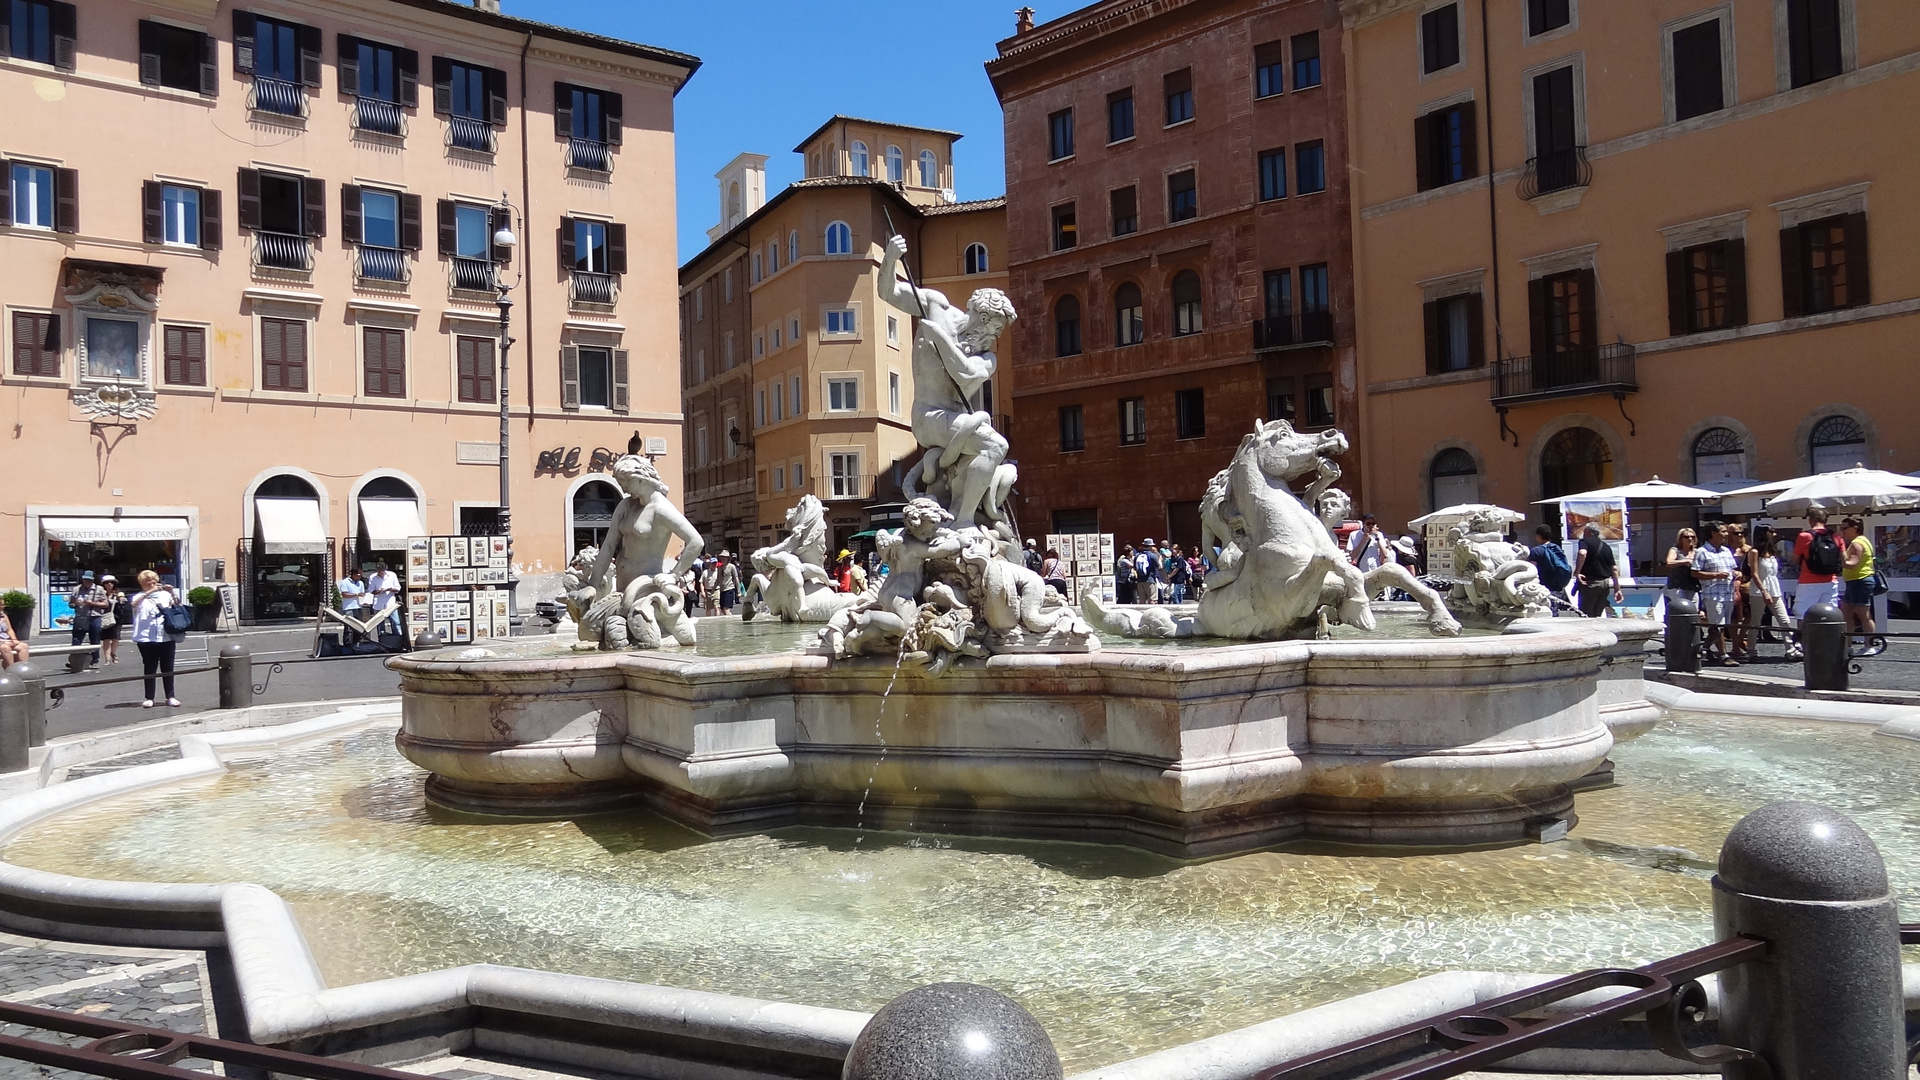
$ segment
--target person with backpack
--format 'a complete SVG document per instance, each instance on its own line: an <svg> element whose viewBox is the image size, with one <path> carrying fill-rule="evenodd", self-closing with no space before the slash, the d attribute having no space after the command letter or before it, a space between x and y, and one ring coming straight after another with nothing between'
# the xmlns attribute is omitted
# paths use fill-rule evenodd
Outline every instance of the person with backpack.
<svg viewBox="0 0 1920 1080"><path fill-rule="evenodd" d="M1808 528L1800 533L1795 543L1796 560L1800 567L1794 614L1801 618L1817 604L1830 603L1838 606L1841 599L1840 574L1843 568L1843 556L1838 541L1826 528L1828 513L1823 507L1809 508L1806 517Z"/></svg>
<svg viewBox="0 0 1920 1080"><path fill-rule="evenodd" d="M1171 550L1171 554L1165 564L1166 582L1169 588L1169 602L1175 604L1185 603L1191 576L1191 570L1182 548L1176 544Z"/></svg>
<svg viewBox="0 0 1920 1080"><path fill-rule="evenodd" d="M1136 593L1134 559L1134 550L1131 544L1123 544L1114 565L1114 574L1116 590L1116 602L1120 604L1132 604L1136 602Z"/></svg>
<svg viewBox="0 0 1920 1080"><path fill-rule="evenodd" d="M1541 583L1559 598L1566 599L1567 589L1573 577L1573 569L1567 561L1561 546L1553 540L1549 526L1541 525L1535 529L1535 545L1529 548L1528 557L1536 569Z"/></svg>
<svg viewBox="0 0 1920 1080"><path fill-rule="evenodd" d="M1585 526L1573 571L1579 582L1579 608L1584 617L1599 618L1609 610L1609 596L1614 604L1625 599L1619 580L1617 560L1611 547L1602 539L1598 525L1590 523Z"/></svg>
<svg viewBox="0 0 1920 1080"><path fill-rule="evenodd" d="M1159 592L1161 561L1152 538L1144 538L1141 548L1136 552L1135 559L1137 602L1145 604L1159 603Z"/></svg>

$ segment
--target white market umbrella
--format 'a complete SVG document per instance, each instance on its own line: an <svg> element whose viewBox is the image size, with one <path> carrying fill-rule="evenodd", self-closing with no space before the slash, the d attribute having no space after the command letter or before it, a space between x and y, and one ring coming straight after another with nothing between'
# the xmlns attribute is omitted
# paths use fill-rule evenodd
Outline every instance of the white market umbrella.
<svg viewBox="0 0 1920 1080"><path fill-rule="evenodd" d="M1817 475L1795 483L1772 496L1767 505L1769 513L1780 515L1802 514L1812 507L1869 512L1920 507L1920 487L1914 486L1914 479L1876 470L1858 468Z"/></svg>
<svg viewBox="0 0 1920 1080"><path fill-rule="evenodd" d="M1723 497L1722 493L1704 488L1671 483L1661 480L1657 475L1648 481L1600 489L1548 499L1539 500L1538 504L1559 504L1571 501L1601 501L1619 499L1634 501L1716 501Z"/></svg>
<svg viewBox="0 0 1920 1080"><path fill-rule="evenodd" d="M1422 529L1431 521L1446 518L1482 517L1507 523L1521 522L1527 519L1524 513L1491 504L1457 504L1433 512L1408 522L1409 528Z"/></svg>
<svg viewBox="0 0 1920 1080"><path fill-rule="evenodd" d="M1887 471L1856 466L1855 468L1836 472L1814 474L1793 478L1762 483L1740 488L1723 493L1724 497L1773 496L1792 487L1828 476L1844 474L1863 480L1875 480L1902 487L1920 489L1920 474L1900 474Z"/></svg>

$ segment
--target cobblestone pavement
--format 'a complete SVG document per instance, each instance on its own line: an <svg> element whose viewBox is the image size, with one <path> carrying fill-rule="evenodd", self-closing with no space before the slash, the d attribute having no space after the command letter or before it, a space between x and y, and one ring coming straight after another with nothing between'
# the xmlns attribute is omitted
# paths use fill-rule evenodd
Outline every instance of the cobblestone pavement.
<svg viewBox="0 0 1920 1080"><path fill-rule="evenodd" d="M133 948L59 942L0 933L0 1001L191 1033L217 1035L205 953L197 951ZM48 1077L78 1080L83 1074L10 1059L0 1059L0 1080ZM0 1028L0 1034L80 1045L90 1040L83 1036L61 1035L11 1024ZM211 1063L185 1058L178 1065L186 1069L211 1070Z"/></svg>

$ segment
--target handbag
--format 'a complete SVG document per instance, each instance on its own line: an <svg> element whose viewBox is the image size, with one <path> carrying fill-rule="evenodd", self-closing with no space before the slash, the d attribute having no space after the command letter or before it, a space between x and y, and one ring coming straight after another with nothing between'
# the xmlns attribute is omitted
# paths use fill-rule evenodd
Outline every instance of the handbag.
<svg viewBox="0 0 1920 1080"><path fill-rule="evenodd" d="M192 628L194 617L192 611L180 604L171 604L163 610L162 617L165 628L169 634L184 634Z"/></svg>
<svg viewBox="0 0 1920 1080"><path fill-rule="evenodd" d="M1877 564L1870 578L1872 593L1876 597L1887 593L1890 588L1888 577L1883 569L1882 570Z"/></svg>

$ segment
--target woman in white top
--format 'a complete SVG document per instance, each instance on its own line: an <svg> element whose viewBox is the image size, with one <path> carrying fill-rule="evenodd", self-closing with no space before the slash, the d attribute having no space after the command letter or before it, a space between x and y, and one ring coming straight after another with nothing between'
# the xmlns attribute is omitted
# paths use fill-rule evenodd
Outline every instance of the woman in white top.
<svg viewBox="0 0 1920 1080"><path fill-rule="evenodd" d="M161 584L153 570L142 570L137 579L142 591L133 598L133 639L141 655L145 678L143 708L153 708L156 673L162 674L167 706L177 707L181 704L175 696L174 660L178 637L167 629L164 612L180 603L173 588Z"/></svg>
<svg viewBox="0 0 1920 1080"><path fill-rule="evenodd" d="M1760 639L1759 629L1766 611L1772 612L1775 627L1782 631L1792 626L1784 601L1776 539L1769 527L1761 526L1756 529L1753 543L1747 550L1747 579L1748 603L1746 609L1746 624L1748 631L1749 651L1756 649ZM1797 647L1790 645L1788 655L1791 659L1797 652Z"/></svg>

